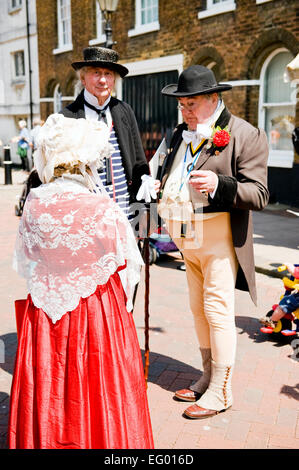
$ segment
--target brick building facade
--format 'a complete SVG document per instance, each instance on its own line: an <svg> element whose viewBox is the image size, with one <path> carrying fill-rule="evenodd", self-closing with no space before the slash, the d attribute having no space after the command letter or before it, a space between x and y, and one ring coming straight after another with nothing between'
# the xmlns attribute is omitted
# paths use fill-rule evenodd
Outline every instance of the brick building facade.
<svg viewBox="0 0 299 470"><path fill-rule="evenodd" d="M160 88L171 81L175 83L179 73L190 64L202 64L212 68L219 81L230 82L233 86L232 91L224 94L225 103L233 113L266 130L270 145L269 170L269 185L272 202L278 202L299 206L299 156L295 154L291 140L292 129L299 124L297 85L296 81L285 83L283 77L286 65L299 52L299 34L298 23L299 9L297 0L196 0L192 2L188 0L119 0L118 8L112 19L113 35L121 60L128 68L130 72L123 82L123 86L117 89L117 96L130 102L139 119L144 146L158 144L152 137L158 128L162 126L164 135L176 121L182 119L169 100L166 105L160 95ZM70 64L81 57L83 48L92 44L103 44L104 39L100 17L97 24L97 0L64 0L62 4L69 5L69 21L64 24L65 32L61 33L61 0L37 0L37 13L40 81L41 113L43 118L71 101L80 89L77 78ZM163 127L165 110L155 114L162 102L162 109L171 105L172 119ZM134 101L133 84L135 89L142 86L139 102ZM158 116L151 119L147 115Z"/></svg>

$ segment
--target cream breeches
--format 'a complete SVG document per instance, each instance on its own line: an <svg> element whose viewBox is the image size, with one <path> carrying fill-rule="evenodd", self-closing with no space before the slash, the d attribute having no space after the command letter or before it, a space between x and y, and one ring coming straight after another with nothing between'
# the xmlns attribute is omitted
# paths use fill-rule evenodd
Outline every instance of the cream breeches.
<svg viewBox="0 0 299 470"><path fill-rule="evenodd" d="M234 308L235 298L235 287L238 264L233 245L232 239L229 213L221 213L215 217L204 220L202 225L203 233L201 246L195 250L183 249L189 293L190 306L193 313L197 337L201 348L211 348L212 359L217 363L230 365L234 363L235 357L237 337L236 333Z"/></svg>

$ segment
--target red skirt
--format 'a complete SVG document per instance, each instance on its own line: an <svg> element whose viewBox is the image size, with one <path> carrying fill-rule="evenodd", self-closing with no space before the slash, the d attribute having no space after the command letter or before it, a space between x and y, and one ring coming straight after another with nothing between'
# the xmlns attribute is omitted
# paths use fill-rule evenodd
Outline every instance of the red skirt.
<svg viewBox="0 0 299 470"><path fill-rule="evenodd" d="M111 277L106 285L98 287L95 293L86 299L82 299L76 309L67 313L54 325L44 312L33 305L30 294L26 300L16 300L16 312L18 339L18 346L11 392L9 424L8 431L8 446L12 449L146 449L154 448L141 355L137 336L132 314L127 312L125 305L125 295L117 272Z"/></svg>

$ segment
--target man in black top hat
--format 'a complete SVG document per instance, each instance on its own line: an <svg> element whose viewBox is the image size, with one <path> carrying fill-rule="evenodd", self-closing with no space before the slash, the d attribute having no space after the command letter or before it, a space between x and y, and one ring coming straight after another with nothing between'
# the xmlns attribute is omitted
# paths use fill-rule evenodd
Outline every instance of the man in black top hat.
<svg viewBox="0 0 299 470"><path fill-rule="evenodd" d="M72 63L72 67L78 72L84 88L73 103L67 106L61 111L64 116L73 118L102 119L108 126L110 130L110 141L113 145L115 150L111 158L107 159L105 170L100 175L105 186L109 193L129 216L129 207L139 193L139 199L144 199L143 195L150 192L154 197L154 180L149 176L149 167L144 153L136 120L133 110L128 104L113 97L112 93L117 79L124 78L128 73L128 69L118 62L118 53L111 49L100 47L86 47L83 52L83 60Z"/></svg>
<svg viewBox="0 0 299 470"><path fill-rule="evenodd" d="M160 216L164 219L171 236L184 256L189 292L189 299L202 358L203 374L190 388L179 390L174 394L177 399L189 402L197 402L186 409L184 413L188 418L198 419L207 418L227 409L232 405L232 373L235 361L237 339L234 316L234 287L250 292L252 300L256 303L256 293L251 210L262 210L268 201L267 171L268 146L265 132L230 113L224 104L219 92L231 90L230 84L218 84L212 71L202 65L193 65L182 72L177 83L164 87L162 94L178 100L178 106L182 113L184 122L175 129L168 154L163 166L159 209Z"/></svg>

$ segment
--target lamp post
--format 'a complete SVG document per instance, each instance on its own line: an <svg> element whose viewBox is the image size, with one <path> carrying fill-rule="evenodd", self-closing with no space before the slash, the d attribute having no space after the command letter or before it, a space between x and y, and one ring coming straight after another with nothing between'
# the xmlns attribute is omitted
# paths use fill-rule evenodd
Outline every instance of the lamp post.
<svg viewBox="0 0 299 470"><path fill-rule="evenodd" d="M105 20L105 30L106 40L105 47L107 48L111 48L112 50L113 45L117 43L113 41L112 36L112 32L111 21L112 13L116 11L118 3L118 0L98 0L100 8L104 16Z"/></svg>

